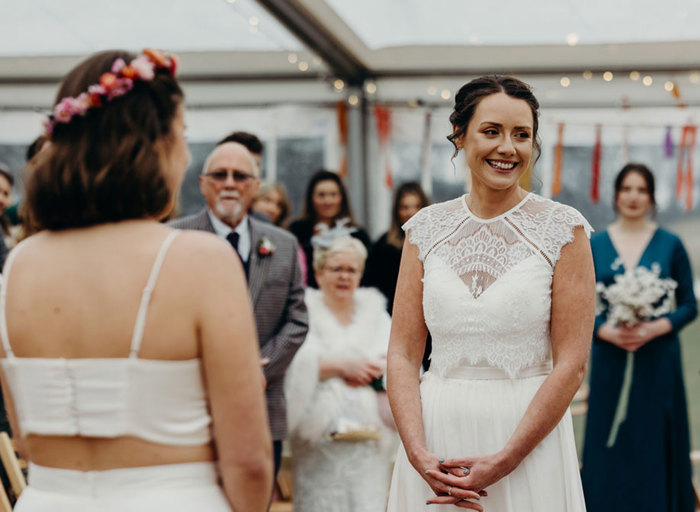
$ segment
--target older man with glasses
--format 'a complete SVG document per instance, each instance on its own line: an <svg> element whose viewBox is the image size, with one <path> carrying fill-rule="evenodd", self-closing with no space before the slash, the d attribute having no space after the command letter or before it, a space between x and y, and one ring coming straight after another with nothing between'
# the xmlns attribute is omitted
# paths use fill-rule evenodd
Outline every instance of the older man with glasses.
<svg viewBox="0 0 700 512"><path fill-rule="evenodd" d="M217 146L206 160L200 178L200 188L207 205L201 212L172 222L174 228L209 231L229 241L240 258L248 279L249 290L258 332L265 379L269 420L275 451L275 471L279 468L282 440L287 436L287 417L283 386L285 373L294 355L306 337L308 322L300 269L297 256L297 241L293 235L268 223L252 218L248 212L260 184L260 169L249 150L242 143L226 142Z"/></svg>

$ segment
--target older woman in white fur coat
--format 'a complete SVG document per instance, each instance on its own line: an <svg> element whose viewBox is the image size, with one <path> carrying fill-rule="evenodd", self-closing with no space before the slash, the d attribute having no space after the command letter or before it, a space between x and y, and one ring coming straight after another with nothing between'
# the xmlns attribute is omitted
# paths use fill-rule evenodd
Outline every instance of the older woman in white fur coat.
<svg viewBox="0 0 700 512"><path fill-rule="evenodd" d="M391 320L385 309L385 298L375 289L358 288L367 253L361 242L348 236L335 238L329 249L315 250L314 267L320 290L308 289L306 295L310 323L307 338L288 369L285 386L288 403L295 512L380 512L385 511L391 458L395 434L382 420L379 410L385 397L370 385L384 374Z"/></svg>

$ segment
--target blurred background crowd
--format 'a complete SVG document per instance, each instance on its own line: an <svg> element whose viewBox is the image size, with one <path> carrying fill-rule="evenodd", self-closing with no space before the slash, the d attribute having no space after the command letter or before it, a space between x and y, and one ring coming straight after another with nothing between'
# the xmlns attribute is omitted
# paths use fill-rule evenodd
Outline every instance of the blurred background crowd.
<svg viewBox="0 0 700 512"><path fill-rule="evenodd" d="M366 503L385 498L396 435L382 393L388 332L404 236L401 226L423 206L462 195L470 187L461 158L451 160L448 115L456 88L471 77L487 72L512 72L532 85L543 106L540 127L543 155L521 184L525 188L577 208L601 232L619 215L615 177L627 162L643 162L655 176L653 220L681 237L694 273L687 278L700 297L700 152L696 143L700 98L700 73L695 56L700 49L699 8L693 1L675 0L663 6L632 2L553 9L543 1L506 19L507 31L496 31L489 10L456 2L384 2L211 0L204 2L149 2L138 7L146 11L126 29L126 14L137 9L132 4L90 6L71 0L58 9L47 0L2 3L0 13L0 261L32 230L23 221L24 165L44 146L39 119L50 109L57 82L77 61L98 48L160 46L181 54L190 160L170 221L195 215L209 205L201 183L211 154L222 143L241 143L253 155L262 182L248 206L250 218L287 230L297 239L296 252L309 315L307 338L290 367L288 383L289 443L285 446L278 498L289 499L288 474L299 510L321 510L315 487L332 488L334 472L348 472L350 485L363 490ZM680 335L691 444L696 486L700 469L700 323L695 319ZM581 458L585 433L588 389L586 384L574 405L574 425ZM331 441L320 434L329 424L322 411L337 411L332 421L340 440ZM224 173L221 184L240 185L235 176ZM363 309L348 317L349 303L363 304ZM341 340L345 345L329 346L327 340Z"/></svg>

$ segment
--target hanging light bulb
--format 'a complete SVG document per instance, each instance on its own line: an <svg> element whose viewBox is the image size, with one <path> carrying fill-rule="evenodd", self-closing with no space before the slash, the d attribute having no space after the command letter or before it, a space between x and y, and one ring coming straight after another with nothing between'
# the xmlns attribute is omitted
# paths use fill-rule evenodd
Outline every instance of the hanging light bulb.
<svg viewBox="0 0 700 512"><path fill-rule="evenodd" d="M583 71L582 76L585 80L589 80L591 79L593 75L592 71L588 70L584 70L586 71Z"/></svg>
<svg viewBox="0 0 700 512"><path fill-rule="evenodd" d="M642 83L646 86L651 86L653 82L653 80L652 76L648 75L647 75L642 79Z"/></svg>
<svg viewBox="0 0 700 512"><path fill-rule="evenodd" d="M566 41L569 46L573 46L577 45L579 40L579 36L577 33L573 32L569 33L566 37Z"/></svg>
<svg viewBox="0 0 700 512"><path fill-rule="evenodd" d="M570 79L566 76L565 76L560 79L560 85L565 88L569 87L570 83Z"/></svg>
<svg viewBox="0 0 700 512"><path fill-rule="evenodd" d="M603 79L607 82L609 82L613 80L613 73L610 71L605 71L603 75Z"/></svg>
<svg viewBox="0 0 700 512"><path fill-rule="evenodd" d="M640 73L637 71L631 71L629 75L629 78L633 81L638 81L640 77Z"/></svg>

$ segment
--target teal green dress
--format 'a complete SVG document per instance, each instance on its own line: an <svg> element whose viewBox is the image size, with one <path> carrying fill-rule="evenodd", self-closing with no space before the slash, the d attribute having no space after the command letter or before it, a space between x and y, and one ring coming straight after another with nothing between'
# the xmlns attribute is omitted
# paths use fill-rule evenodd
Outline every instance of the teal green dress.
<svg viewBox="0 0 700 512"><path fill-rule="evenodd" d="M653 263L659 263L662 278L673 278L678 285L675 291L676 309L665 315L671 322L672 331L645 344L631 357L628 387L629 393L621 393L628 357L626 351L594 335L591 358L590 392L583 451L582 479L588 512L636 512L645 511L666 512L694 512L694 503L687 408L682 373L679 331L697 316L697 304L693 289L693 276L687 254L679 238L666 230L657 229L643 253L639 265L650 269ZM615 276L625 270L608 234L605 230L591 238L597 282L611 285ZM621 422L615 420L619 400L627 411ZM604 311L596 317L594 334L607 319Z"/></svg>

